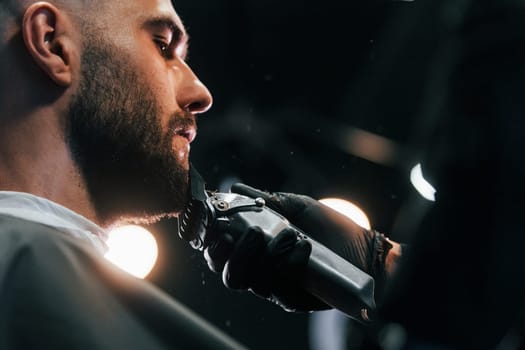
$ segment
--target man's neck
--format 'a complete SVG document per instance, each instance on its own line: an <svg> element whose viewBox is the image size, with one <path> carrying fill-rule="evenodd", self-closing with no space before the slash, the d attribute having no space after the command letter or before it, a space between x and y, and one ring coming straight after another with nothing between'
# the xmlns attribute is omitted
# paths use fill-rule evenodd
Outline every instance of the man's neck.
<svg viewBox="0 0 525 350"><path fill-rule="evenodd" d="M0 127L0 190L26 192L51 200L76 212L98 224L100 224L82 176L72 157L59 124L53 121L53 116L42 114L22 118L12 119Z"/></svg>

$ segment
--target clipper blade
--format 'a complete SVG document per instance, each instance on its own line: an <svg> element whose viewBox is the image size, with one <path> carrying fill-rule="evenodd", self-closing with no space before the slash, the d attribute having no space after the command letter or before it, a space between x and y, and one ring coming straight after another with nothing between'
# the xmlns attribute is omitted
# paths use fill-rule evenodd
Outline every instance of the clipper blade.
<svg viewBox="0 0 525 350"><path fill-rule="evenodd" d="M201 176L192 164L190 164L189 178L190 192L191 197L184 211L179 215L178 224L178 232L180 237L190 243L193 248L202 250L206 233L207 212L205 203L208 198L205 188L205 182Z"/></svg>
<svg viewBox="0 0 525 350"><path fill-rule="evenodd" d="M201 237L205 231L205 211L203 207L203 204L197 201L190 201L183 213L180 214L178 221L178 233L181 238L189 242L194 249L202 249L203 245L203 240Z"/></svg>

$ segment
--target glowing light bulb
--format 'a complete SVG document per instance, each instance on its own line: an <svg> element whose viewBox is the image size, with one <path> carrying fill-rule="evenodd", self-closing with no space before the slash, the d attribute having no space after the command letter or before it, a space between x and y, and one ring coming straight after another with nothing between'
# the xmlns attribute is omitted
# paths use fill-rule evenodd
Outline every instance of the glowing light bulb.
<svg viewBox="0 0 525 350"><path fill-rule="evenodd" d="M362 209L361 209L356 205L346 200L335 198L326 198L318 200L325 205L331 208L348 217L360 226L366 229L370 229L371 227L369 220L367 216Z"/></svg>
<svg viewBox="0 0 525 350"><path fill-rule="evenodd" d="M158 248L156 240L150 232L142 227L134 225L126 225L114 229L110 231L107 243L109 249L105 256L106 259L130 274L139 278L144 278L149 274L156 262L158 255Z"/></svg>

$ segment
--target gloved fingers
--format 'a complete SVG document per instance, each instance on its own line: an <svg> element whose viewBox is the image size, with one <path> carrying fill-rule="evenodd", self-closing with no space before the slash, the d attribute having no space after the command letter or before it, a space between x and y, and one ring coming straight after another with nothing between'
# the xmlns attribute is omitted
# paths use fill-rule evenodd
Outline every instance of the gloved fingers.
<svg viewBox="0 0 525 350"><path fill-rule="evenodd" d="M299 239L297 234L295 230L288 228L281 232L268 243L268 254L272 260L276 261L276 262L280 260L288 254L294 251L294 249Z"/></svg>
<svg viewBox="0 0 525 350"><path fill-rule="evenodd" d="M263 231L258 227L253 227L248 230L235 244L230 256L223 269L223 281L226 286L232 289L250 289L254 294L274 302L286 310L303 312L327 309L330 307L304 290L304 277L312 247L309 241L299 237L294 229L288 229L282 232L268 242L266 241ZM208 254L215 254L217 249L211 245L208 249ZM231 236L229 238L225 235L226 241L230 242ZM226 245L223 241L220 246Z"/></svg>
<svg viewBox="0 0 525 350"><path fill-rule="evenodd" d="M275 237L268 245L268 258L272 263L274 286L271 288L278 293L281 286L285 287L290 285L294 286L303 285L307 266L312 247L308 240L300 239L295 231L291 229L287 229Z"/></svg>
<svg viewBox="0 0 525 350"><path fill-rule="evenodd" d="M254 278L260 278L256 273L260 270L259 265L264 257L266 245L263 231L258 227L252 227L238 240L229 258L224 267L222 278L224 283L228 288L235 289L246 289L250 287L251 283Z"/></svg>
<svg viewBox="0 0 525 350"><path fill-rule="evenodd" d="M272 197L272 193L260 190L242 183L236 183L231 186L231 192L236 193L253 198L261 197L262 198L266 201L271 201Z"/></svg>
<svg viewBox="0 0 525 350"><path fill-rule="evenodd" d="M235 245L235 242L232 236L228 233L224 233L215 239L204 251L204 256L209 268L214 272L218 273L222 272L225 265L232 252Z"/></svg>
<svg viewBox="0 0 525 350"><path fill-rule="evenodd" d="M250 289L257 295L266 298L270 296L275 284L288 283L288 275L284 278L279 278L282 269L287 271L282 273L286 275L290 267L287 265L289 257L293 257L291 261L296 264L294 259L297 255L296 248L296 244L298 240L297 235L294 230L288 229L278 234L267 245L265 253L262 258L255 271L256 278L253 279ZM292 268L292 275L294 269Z"/></svg>
<svg viewBox="0 0 525 350"><path fill-rule="evenodd" d="M269 252L275 262L275 267L274 279L272 286L273 300L279 305L287 311L304 312L329 309L330 307L316 297L307 292L304 288L304 281L307 271L308 260L311 253L312 247L308 240L300 239L296 238L293 244L293 248L289 248L291 238L285 236L292 234L297 237L295 232L288 230L277 236L270 244L274 245Z"/></svg>

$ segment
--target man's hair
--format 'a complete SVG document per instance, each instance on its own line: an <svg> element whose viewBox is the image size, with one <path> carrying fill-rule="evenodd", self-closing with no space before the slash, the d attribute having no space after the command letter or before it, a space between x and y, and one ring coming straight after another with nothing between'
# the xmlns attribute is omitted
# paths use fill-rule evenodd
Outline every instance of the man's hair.
<svg viewBox="0 0 525 350"><path fill-rule="evenodd" d="M14 21L21 21L21 18L16 19L19 15L26 1L27 0L0 0L0 45L5 45L5 35L8 25Z"/></svg>
<svg viewBox="0 0 525 350"><path fill-rule="evenodd" d="M93 19L92 14L101 10L107 1L103 0L46 0L59 7L70 9L69 14L74 16L83 29L86 27L88 28L92 26ZM21 18L17 18L17 16L22 16L24 7L36 1L30 0L0 0L0 49L2 49L6 43L5 37L8 24L14 21L21 21Z"/></svg>
<svg viewBox="0 0 525 350"><path fill-rule="evenodd" d="M7 11L13 7L13 0L0 0L0 12L2 13L9 12Z"/></svg>
<svg viewBox="0 0 525 350"><path fill-rule="evenodd" d="M7 24L11 21L13 16L15 12L14 8L15 4L13 3L17 0L0 0L0 50L2 50L6 44L5 39L6 33L7 27L6 29Z"/></svg>
<svg viewBox="0 0 525 350"><path fill-rule="evenodd" d="M5 18L9 18L10 16L14 16L21 8L22 7L25 0L0 0L0 16L2 16L2 20L5 16ZM1 24L4 24L3 20Z"/></svg>
<svg viewBox="0 0 525 350"><path fill-rule="evenodd" d="M0 0L0 29L1 27L2 31L7 19L12 15L13 4L13 0Z"/></svg>

